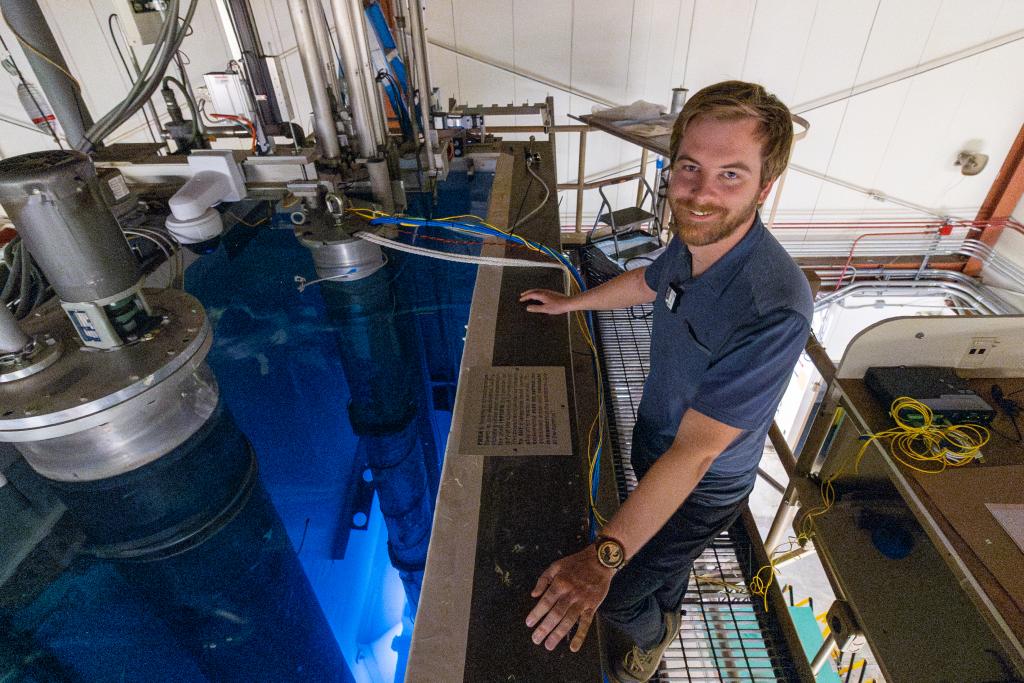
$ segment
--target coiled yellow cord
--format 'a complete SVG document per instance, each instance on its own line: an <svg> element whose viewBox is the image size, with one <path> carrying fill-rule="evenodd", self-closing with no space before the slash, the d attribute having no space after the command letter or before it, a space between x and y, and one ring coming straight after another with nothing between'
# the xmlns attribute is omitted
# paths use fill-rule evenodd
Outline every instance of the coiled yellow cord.
<svg viewBox="0 0 1024 683"><path fill-rule="evenodd" d="M896 423L896 427L867 435L854 459L854 473L858 472L861 461L873 441L888 442L890 455L907 468L923 474L938 474L951 467L963 467L980 456L980 450L992 436L986 427L973 424L937 424L931 409L920 401L904 396L893 401L888 412ZM833 483L845 470L845 466L821 482L821 504L806 513L801 521L799 534L771 550L769 564L760 568L749 584L750 593L763 598L766 612L768 607L768 591L776 574L775 563L779 555L809 542L815 534L815 519L827 512L835 502L836 493Z"/></svg>

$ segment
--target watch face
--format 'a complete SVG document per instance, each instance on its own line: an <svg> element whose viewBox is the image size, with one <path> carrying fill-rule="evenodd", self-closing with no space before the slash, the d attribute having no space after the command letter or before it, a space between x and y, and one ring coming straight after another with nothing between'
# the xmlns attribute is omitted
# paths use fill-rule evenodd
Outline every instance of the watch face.
<svg viewBox="0 0 1024 683"><path fill-rule="evenodd" d="M620 544L612 540L606 540L597 545L597 552L600 563L610 568L618 568L623 564L624 558L624 551Z"/></svg>

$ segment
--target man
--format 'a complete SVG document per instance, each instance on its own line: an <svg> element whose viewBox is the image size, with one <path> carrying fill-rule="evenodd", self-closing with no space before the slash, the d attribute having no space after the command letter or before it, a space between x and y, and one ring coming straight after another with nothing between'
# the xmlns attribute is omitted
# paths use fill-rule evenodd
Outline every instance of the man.
<svg viewBox="0 0 1024 683"><path fill-rule="evenodd" d="M662 255L647 268L629 271L601 286L572 298L550 290L530 290L520 295L530 311L554 315L577 310L604 310L654 302L650 368L633 433L632 463L641 481L591 546L553 563L540 577L531 595L540 599L526 619L535 641L551 650L576 627L570 649L580 649L597 609L615 632L608 640L607 674L620 683L646 681L655 673L663 652L679 630L681 604L693 562L714 537L729 527L739 514L754 483L766 433L807 338L813 309L809 285L797 265L762 224L757 211L788 162L793 136L789 109L760 85L731 81L707 87L688 100L673 128L671 143L672 174L668 189L675 238Z"/></svg>

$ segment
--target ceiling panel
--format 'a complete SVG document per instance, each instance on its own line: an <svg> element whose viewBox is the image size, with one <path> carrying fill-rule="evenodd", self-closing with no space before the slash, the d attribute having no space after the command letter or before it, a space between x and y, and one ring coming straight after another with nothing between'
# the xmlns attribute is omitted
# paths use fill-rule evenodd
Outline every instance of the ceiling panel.
<svg viewBox="0 0 1024 683"><path fill-rule="evenodd" d="M742 73L754 10L755 0L698 0L696 7L689 51L690 53L686 79L687 85L693 91L710 84L729 79L738 79Z"/></svg>
<svg viewBox="0 0 1024 683"><path fill-rule="evenodd" d="M869 33L877 4L873 1L847 2L843 0L819 0L806 51L791 105L799 111L801 103L850 88L854 85L858 67Z"/></svg>
<svg viewBox="0 0 1024 683"><path fill-rule="evenodd" d="M750 43L742 78L762 84L788 104L792 102L803 63L818 0L758 0Z"/></svg>

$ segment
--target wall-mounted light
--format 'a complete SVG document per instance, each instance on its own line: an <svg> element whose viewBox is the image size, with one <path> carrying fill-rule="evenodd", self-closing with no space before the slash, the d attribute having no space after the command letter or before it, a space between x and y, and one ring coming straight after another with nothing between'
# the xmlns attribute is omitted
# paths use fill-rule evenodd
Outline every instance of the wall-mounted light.
<svg viewBox="0 0 1024 683"><path fill-rule="evenodd" d="M958 153L955 165L959 166L962 174L966 176L971 176L976 175L984 169L990 156L977 152L973 152L964 150Z"/></svg>

